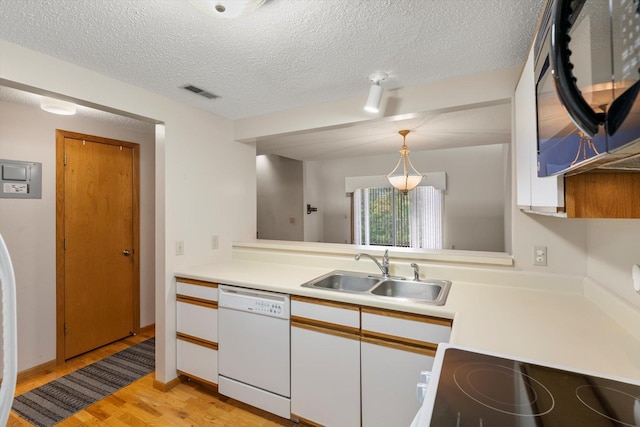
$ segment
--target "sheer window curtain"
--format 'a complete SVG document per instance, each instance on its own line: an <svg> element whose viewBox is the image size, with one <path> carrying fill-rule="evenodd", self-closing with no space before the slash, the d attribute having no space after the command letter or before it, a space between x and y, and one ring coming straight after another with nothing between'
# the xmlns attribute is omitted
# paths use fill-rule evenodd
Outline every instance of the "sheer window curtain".
<svg viewBox="0 0 640 427"><path fill-rule="evenodd" d="M392 188L365 188L355 189L353 194L354 212L354 243L361 245L387 245L429 249L442 249L443 243L443 216L444 192L430 186L421 186L410 192L406 196Z"/></svg>

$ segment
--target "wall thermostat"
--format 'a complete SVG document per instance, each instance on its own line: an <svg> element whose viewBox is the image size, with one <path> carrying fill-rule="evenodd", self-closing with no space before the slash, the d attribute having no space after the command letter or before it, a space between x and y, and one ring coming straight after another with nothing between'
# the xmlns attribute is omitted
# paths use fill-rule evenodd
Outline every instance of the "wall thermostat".
<svg viewBox="0 0 640 427"><path fill-rule="evenodd" d="M38 162L18 161L12 160L0 159L0 198L31 199L42 199L42 164Z"/></svg>

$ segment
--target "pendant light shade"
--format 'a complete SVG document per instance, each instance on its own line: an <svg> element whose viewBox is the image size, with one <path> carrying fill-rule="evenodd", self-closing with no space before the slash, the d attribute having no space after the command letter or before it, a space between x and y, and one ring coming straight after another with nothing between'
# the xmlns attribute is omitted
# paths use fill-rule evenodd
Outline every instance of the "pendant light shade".
<svg viewBox="0 0 640 427"><path fill-rule="evenodd" d="M405 194L419 185L423 178L423 175L418 172L412 164L409 155L409 150L406 145L406 135L411 131L407 130L402 130L398 132L403 138L403 144L401 150L399 151L401 155L397 164L393 171L388 174L387 177L392 186Z"/></svg>

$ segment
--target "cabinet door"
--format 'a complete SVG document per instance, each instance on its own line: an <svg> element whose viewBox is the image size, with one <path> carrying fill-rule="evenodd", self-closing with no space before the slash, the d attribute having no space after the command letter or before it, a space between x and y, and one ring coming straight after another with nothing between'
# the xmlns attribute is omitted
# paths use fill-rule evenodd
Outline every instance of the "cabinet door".
<svg viewBox="0 0 640 427"><path fill-rule="evenodd" d="M363 338L361 345L362 399L362 427L409 426L421 406L417 399L416 394L416 385L419 381L420 372L424 370L431 370L435 354L427 350L423 353L416 353L411 347L379 340Z"/></svg>
<svg viewBox="0 0 640 427"><path fill-rule="evenodd" d="M180 374L189 376L210 384L218 384L218 355L217 346L189 341L178 337L177 344L177 369Z"/></svg>
<svg viewBox="0 0 640 427"><path fill-rule="evenodd" d="M291 330L291 405L292 417L331 427L349 427L360 426L360 343L358 335L334 331L313 326L293 323Z"/></svg>
<svg viewBox="0 0 640 427"><path fill-rule="evenodd" d="M513 135L515 142L516 203L521 208L529 209L532 205L531 196L531 177L537 173L532 168L532 157L536 155L536 110L533 56L533 47L529 54L514 94L513 103L514 120L513 124L514 128Z"/></svg>
<svg viewBox="0 0 640 427"><path fill-rule="evenodd" d="M513 98L514 128L513 135L515 150L516 196L516 203L519 208L539 210L543 212L556 212L558 207L564 207L564 181L562 176L555 176L539 178L537 174L537 127L536 96L533 46L530 51Z"/></svg>

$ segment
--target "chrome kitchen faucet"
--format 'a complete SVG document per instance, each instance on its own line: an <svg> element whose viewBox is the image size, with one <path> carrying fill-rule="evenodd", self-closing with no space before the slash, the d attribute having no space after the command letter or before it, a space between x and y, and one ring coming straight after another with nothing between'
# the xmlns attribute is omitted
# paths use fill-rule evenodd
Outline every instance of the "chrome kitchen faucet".
<svg viewBox="0 0 640 427"><path fill-rule="evenodd" d="M384 278L389 278L389 264L388 249L386 249L383 256L383 260L382 264L373 256L366 253L359 253L355 255L355 260L358 261L363 255L373 260L380 269Z"/></svg>

